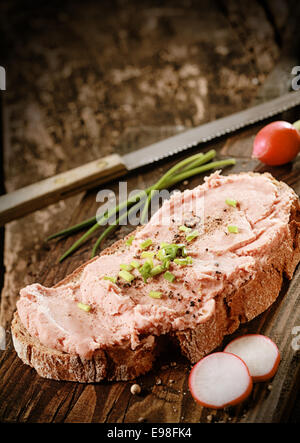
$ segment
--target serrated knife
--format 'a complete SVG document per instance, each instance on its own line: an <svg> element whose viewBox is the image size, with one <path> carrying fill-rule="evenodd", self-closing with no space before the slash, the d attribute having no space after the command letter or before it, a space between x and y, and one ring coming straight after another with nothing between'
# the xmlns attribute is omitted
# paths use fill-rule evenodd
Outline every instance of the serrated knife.
<svg viewBox="0 0 300 443"><path fill-rule="evenodd" d="M76 168L41 181L4 195L0 197L0 226L12 220L23 216L36 210L80 192L122 176L127 173L189 149L256 123L292 108L300 104L300 91L298 92L291 92L272 100L202 125L122 156L115 154L91 162Z"/></svg>

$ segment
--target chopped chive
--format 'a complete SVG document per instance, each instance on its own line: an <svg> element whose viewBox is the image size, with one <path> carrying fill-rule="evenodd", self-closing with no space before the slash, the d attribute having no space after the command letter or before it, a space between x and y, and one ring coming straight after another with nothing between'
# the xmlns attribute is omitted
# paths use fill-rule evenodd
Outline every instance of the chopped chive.
<svg viewBox="0 0 300 443"><path fill-rule="evenodd" d="M153 260L151 258L147 258L146 260L146 264L147 263L151 266L151 270L153 268L154 264L153 265Z"/></svg>
<svg viewBox="0 0 300 443"><path fill-rule="evenodd" d="M188 256L189 257L184 258L180 258L174 259L174 262L179 265L182 266L184 266L191 265L193 261L192 262L192 258Z"/></svg>
<svg viewBox="0 0 300 443"><path fill-rule="evenodd" d="M172 283L175 279L175 275L168 271L167 270L164 274L164 278L168 281Z"/></svg>
<svg viewBox="0 0 300 443"><path fill-rule="evenodd" d="M143 251L141 254L141 258L153 258L155 256L155 252L147 251Z"/></svg>
<svg viewBox="0 0 300 443"><path fill-rule="evenodd" d="M150 273L153 267L149 261L146 261L139 269L139 271L142 276L145 283L147 282L147 280L151 275Z"/></svg>
<svg viewBox="0 0 300 443"><path fill-rule="evenodd" d="M133 268L131 264L121 264L120 267L120 269L127 271L131 271Z"/></svg>
<svg viewBox="0 0 300 443"><path fill-rule="evenodd" d="M199 236L199 232L195 230L196 231L191 232L191 233L186 235L186 241L190 242L195 239L195 238Z"/></svg>
<svg viewBox="0 0 300 443"><path fill-rule="evenodd" d="M169 269L170 264L170 260L166 259L164 259L162 264L165 269Z"/></svg>
<svg viewBox="0 0 300 443"><path fill-rule="evenodd" d="M150 239L148 239L146 240L140 244L140 246L142 249L146 249L152 245L152 240Z"/></svg>
<svg viewBox="0 0 300 443"><path fill-rule="evenodd" d="M164 259L162 262L162 264L164 268L165 269L169 269L171 261L172 260Z"/></svg>
<svg viewBox="0 0 300 443"><path fill-rule="evenodd" d="M133 260L130 264L133 268L137 269L142 265L138 262Z"/></svg>
<svg viewBox="0 0 300 443"><path fill-rule="evenodd" d="M89 312L91 310L91 306L80 302L78 303L77 304L78 308L79 308L85 311L85 312Z"/></svg>
<svg viewBox="0 0 300 443"><path fill-rule="evenodd" d="M179 227L179 230L185 232L190 232L191 230L192 229L183 225Z"/></svg>
<svg viewBox="0 0 300 443"><path fill-rule="evenodd" d="M162 295L162 293L157 291L150 291L148 295L152 298L156 299L160 299Z"/></svg>
<svg viewBox="0 0 300 443"><path fill-rule="evenodd" d="M161 265L156 265L158 266L153 267L153 269L151 269L150 274L151 276L155 276L165 271L165 267Z"/></svg>
<svg viewBox="0 0 300 443"><path fill-rule="evenodd" d="M129 282L129 283L135 278L134 275L133 275L129 272L125 270L121 270L123 271L120 271L118 275L127 282Z"/></svg>
<svg viewBox="0 0 300 443"><path fill-rule="evenodd" d="M134 236L130 236L126 241L126 245L128 246L132 246L131 245L134 239Z"/></svg>
<svg viewBox="0 0 300 443"><path fill-rule="evenodd" d="M182 253L181 251L182 257L187 257L188 252L185 246L182 248Z"/></svg>
<svg viewBox="0 0 300 443"><path fill-rule="evenodd" d="M230 206L235 207L237 206L237 201L233 199L227 199L226 198L225 203Z"/></svg>
<svg viewBox="0 0 300 443"><path fill-rule="evenodd" d="M113 282L111 283L115 283L117 282L117 278L116 277L104 276L103 279L106 280Z"/></svg>
<svg viewBox="0 0 300 443"><path fill-rule="evenodd" d="M232 233L233 233L237 234L239 231L238 227L233 225L228 225L228 227L227 227L229 232Z"/></svg>
<svg viewBox="0 0 300 443"><path fill-rule="evenodd" d="M169 260L173 260L176 256L179 248L178 245L174 244L169 244L163 243L160 250L158 251L157 256L160 260L169 259Z"/></svg>
<svg viewBox="0 0 300 443"><path fill-rule="evenodd" d="M166 258L165 251L162 249L160 249L157 253L156 255L157 259L161 260L162 261Z"/></svg>

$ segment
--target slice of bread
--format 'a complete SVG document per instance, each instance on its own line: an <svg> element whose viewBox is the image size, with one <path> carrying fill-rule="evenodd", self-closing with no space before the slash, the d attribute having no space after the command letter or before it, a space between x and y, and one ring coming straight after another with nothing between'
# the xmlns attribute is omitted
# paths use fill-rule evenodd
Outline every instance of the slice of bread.
<svg viewBox="0 0 300 443"><path fill-rule="evenodd" d="M241 323L249 321L267 309L276 299L280 291L284 275L290 280L300 259L300 208L298 196L286 184L277 181L268 174L266 176L277 186L279 196L289 195L289 220L284 241L269 250L268 256L263 265L246 281L228 295L218 294L215 298L215 311L206 322L199 324L196 328L174 331L164 335L147 335L141 338L140 344L135 350L131 349L130 342L112 346L107 349L95 351L91 359L87 359L75 354L71 354L46 347L35 337L31 336L23 325L17 312L15 313L11 328L14 346L17 353L24 363L35 368L40 376L53 379L75 381L87 383L96 382L103 380L129 380L150 370L157 355L168 347L166 343L171 341L180 347L182 353L193 363L198 360L221 344L225 335L230 334L238 328ZM56 285L57 288L68 283L78 280L89 261L81 266L65 279ZM101 255L112 254L125 248L126 237L103 251Z"/></svg>

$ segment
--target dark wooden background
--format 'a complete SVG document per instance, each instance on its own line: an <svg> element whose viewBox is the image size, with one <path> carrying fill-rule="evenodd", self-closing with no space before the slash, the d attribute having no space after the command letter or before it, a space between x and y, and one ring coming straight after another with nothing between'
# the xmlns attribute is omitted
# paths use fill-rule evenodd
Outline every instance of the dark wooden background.
<svg viewBox="0 0 300 443"><path fill-rule="evenodd" d="M94 1L50 2L46 5L13 0L0 3L0 18L2 49L0 64L7 69L7 91L2 92L2 171L1 192L7 192L113 152L125 153L186 129L245 108L251 104L271 98L288 91L291 84L291 68L300 62L297 36L298 10L296 1L265 0L249 2L227 1ZM292 326L299 324L299 271L290 285L286 283L279 299L272 308L241 330L259 331L275 338L284 358L273 382L256 385L250 399L242 405L223 412L209 411L195 404L187 389L188 363L178 355L167 355L157 362L155 370L138 380L143 389L142 395L133 397L130 393L130 383L105 383L90 385L43 380L31 369L20 362L12 347L9 330L11 320L20 287L36 281L52 286L89 257L93 239L61 265L56 260L75 238L48 244L43 240L50 234L94 214L97 207L94 191L67 199L8 224L1 231L1 302L0 321L7 333L7 350L0 352L0 421L63 422L132 422L144 420L151 422L193 422L220 421L233 422L274 421L299 422L299 357L290 348ZM219 157L236 156L237 165L225 173L245 170L270 171L278 178L285 180L300 194L300 162L278 168L268 169L251 159L252 142L259 125L210 145L218 150ZM171 159L127 177L129 190L147 186L175 161ZM292 121L299 119L299 108L278 117ZM124 227L107 241L106 245L127 233L129 228ZM203 177L197 177L187 184L192 187L202 182ZM118 190L117 182L106 186ZM288 333L281 328L283 324L288 324Z"/></svg>

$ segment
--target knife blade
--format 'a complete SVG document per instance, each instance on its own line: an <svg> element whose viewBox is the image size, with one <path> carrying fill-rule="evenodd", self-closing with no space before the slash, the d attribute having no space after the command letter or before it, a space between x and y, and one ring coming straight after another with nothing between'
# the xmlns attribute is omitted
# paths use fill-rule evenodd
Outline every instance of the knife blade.
<svg viewBox="0 0 300 443"><path fill-rule="evenodd" d="M122 158L128 170L130 171L149 164L156 162L165 158L220 137L256 123L292 108L300 104L300 92L291 92L277 98L230 115L202 125L146 147L125 155Z"/></svg>
<svg viewBox="0 0 300 443"><path fill-rule="evenodd" d="M115 154L94 161L25 187L0 197L0 226L10 221L65 198L122 176L129 172L189 149L256 123L292 108L300 104L300 91L296 92L291 92L272 100L202 125L122 156Z"/></svg>

